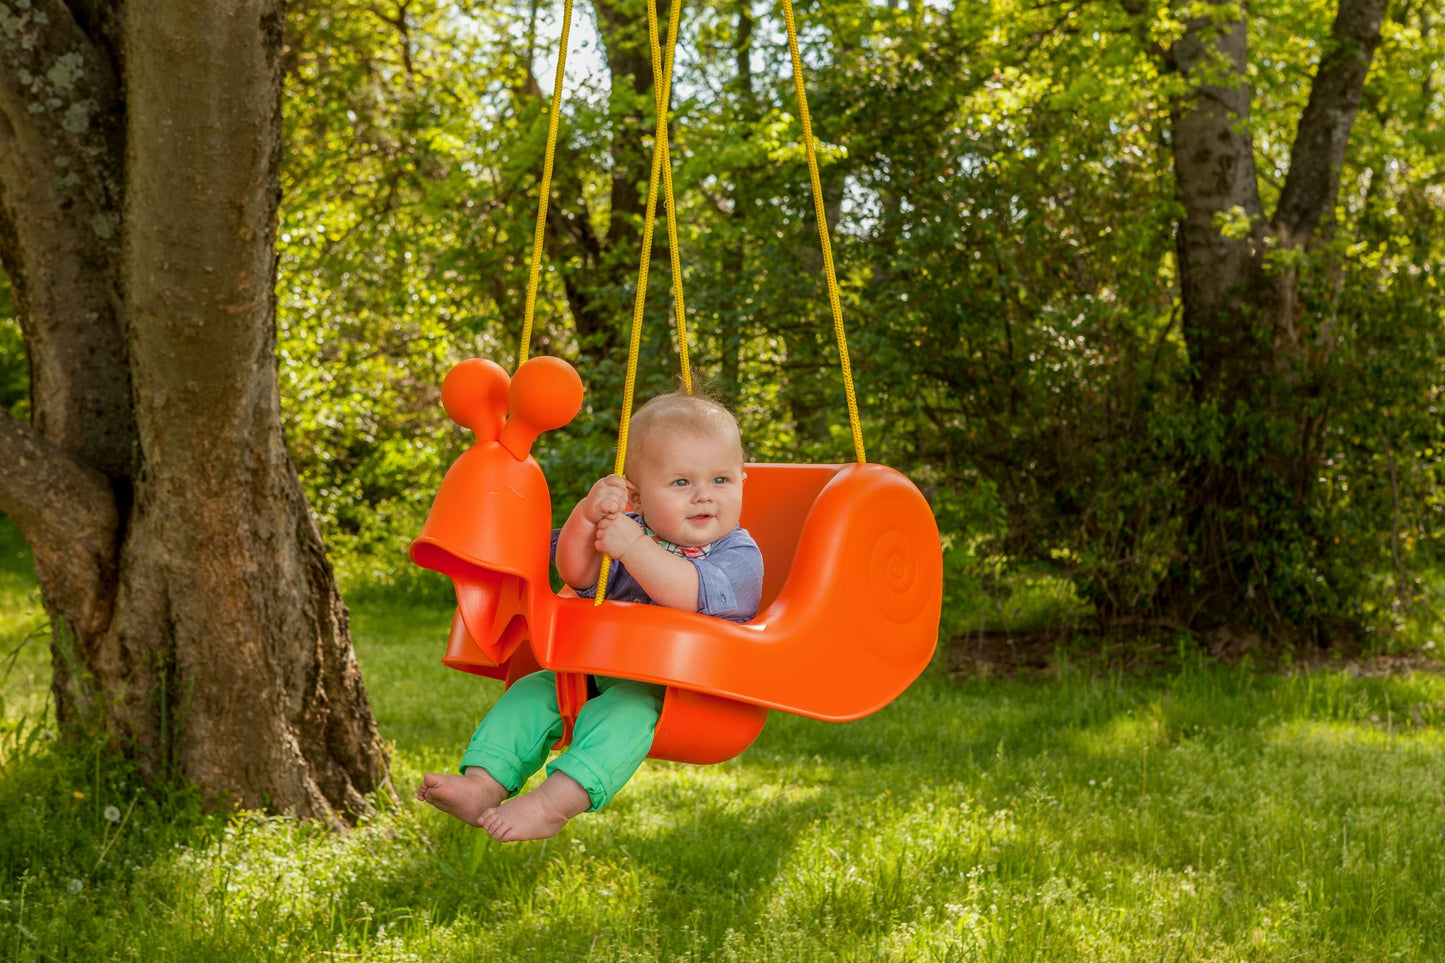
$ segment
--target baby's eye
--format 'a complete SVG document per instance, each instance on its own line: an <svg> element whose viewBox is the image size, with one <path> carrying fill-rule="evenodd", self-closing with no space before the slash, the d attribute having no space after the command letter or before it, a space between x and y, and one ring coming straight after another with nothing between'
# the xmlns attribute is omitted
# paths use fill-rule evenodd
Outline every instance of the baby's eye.
<svg viewBox="0 0 1445 963"><path fill-rule="evenodd" d="M729 476L720 475L713 479L713 484L723 485L728 484L731 480Z"/></svg>
<svg viewBox="0 0 1445 963"><path fill-rule="evenodd" d="M673 480L670 484L675 487L686 487L689 483L688 479L684 478L678 478Z"/></svg>

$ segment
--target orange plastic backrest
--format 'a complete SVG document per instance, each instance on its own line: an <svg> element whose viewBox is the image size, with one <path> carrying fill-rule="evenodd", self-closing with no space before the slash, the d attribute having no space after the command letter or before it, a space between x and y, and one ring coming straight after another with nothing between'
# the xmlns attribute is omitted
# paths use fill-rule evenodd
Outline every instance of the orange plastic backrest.
<svg viewBox="0 0 1445 963"><path fill-rule="evenodd" d="M764 581L760 611L765 610L776 598L791 569L797 544L805 521L820 491L838 472L840 465L774 464L751 464L747 465L741 524L757 542L764 559Z"/></svg>

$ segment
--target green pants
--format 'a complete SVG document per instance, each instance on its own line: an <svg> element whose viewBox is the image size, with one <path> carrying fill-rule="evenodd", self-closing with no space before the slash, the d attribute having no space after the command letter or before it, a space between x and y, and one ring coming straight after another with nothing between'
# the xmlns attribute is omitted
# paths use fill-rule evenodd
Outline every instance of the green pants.
<svg viewBox="0 0 1445 963"><path fill-rule="evenodd" d="M580 784L588 792L592 812L604 806L631 777L650 750L665 691L663 686L598 676L593 678L600 693L586 702L575 720L570 747L547 766L547 773L562 772ZM544 764L551 748L563 734L564 724L560 714L554 672L543 670L517 680L503 695L478 725L459 765L463 774L471 766L480 766L513 794Z"/></svg>

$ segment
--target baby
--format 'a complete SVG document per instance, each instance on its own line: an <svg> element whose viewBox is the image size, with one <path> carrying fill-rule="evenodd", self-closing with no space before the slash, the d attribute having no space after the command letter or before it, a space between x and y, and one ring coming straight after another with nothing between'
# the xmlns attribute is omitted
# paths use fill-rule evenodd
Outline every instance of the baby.
<svg viewBox="0 0 1445 963"><path fill-rule="evenodd" d="M739 523L745 474L740 433L736 419L721 404L697 396L675 393L653 398L633 416L626 479L612 474L597 481L553 537L553 556L559 574L581 597L595 596L603 553L611 557L606 598L662 605L744 623L755 616L760 602L763 574L761 552ZM570 747L547 766L547 778L531 792L509 799L544 762L563 730L553 672L543 670L520 679L507 690L477 728L461 761L461 774L426 774L416 797L504 841L546 838L557 834L573 816L602 808L628 780L649 753L665 690L662 686L599 676L588 679L591 696L576 718Z"/></svg>

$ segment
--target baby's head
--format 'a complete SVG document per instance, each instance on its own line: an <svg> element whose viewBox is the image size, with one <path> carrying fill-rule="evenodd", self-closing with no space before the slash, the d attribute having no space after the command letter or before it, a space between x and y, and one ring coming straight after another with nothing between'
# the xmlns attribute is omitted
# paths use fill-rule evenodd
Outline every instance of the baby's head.
<svg viewBox="0 0 1445 963"><path fill-rule="evenodd" d="M630 424L626 475L632 504L659 536L683 546L701 546L718 539L737 526L741 512L744 473L741 434L736 418L721 403L695 395L671 393L654 397L636 412Z"/></svg>
<svg viewBox="0 0 1445 963"><path fill-rule="evenodd" d="M719 402L700 395L671 392L654 397L635 412L630 421L628 461L634 464L642 461L650 443L665 445L681 436L688 435L725 441L735 450L740 464L743 458L740 428L734 415Z"/></svg>

